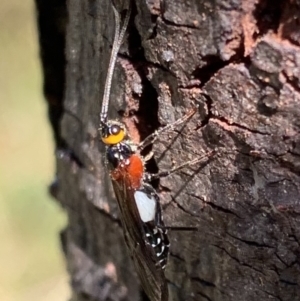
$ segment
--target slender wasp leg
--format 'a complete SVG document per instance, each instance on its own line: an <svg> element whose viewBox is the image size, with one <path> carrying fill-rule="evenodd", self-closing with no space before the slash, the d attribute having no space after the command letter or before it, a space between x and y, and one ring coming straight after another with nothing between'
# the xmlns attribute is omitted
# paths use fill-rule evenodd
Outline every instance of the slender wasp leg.
<svg viewBox="0 0 300 301"><path fill-rule="evenodd" d="M144 158L144 162L146 162L150 160L154 155L154 154L151 150Z"/></svg>
<svg viewBox="0 0 300 301"><path fill-rule="evenodd" d="M166 226L162 223L163 219L161 209L160 203L159 205L157 200L157 211L156 211L154 223L155 223L156 227L161 229L167 233L168 230L177 231L198 231L198 228L196 227L190 227L172 226Z"/></svg>
<svg viewBox="0 0 300 301"><path fill-rule="evenodd" d="M156 214L155 221L156 227L161 229L165 231L171 230L172 231L198 231L198 228L196 227L190 227L172 226L166 226L161 222L162 220L161 210L159 206L159 209Z"/></svg>
<svg viewBox="0 0 300 301"><path fill-rule="evenodd" d="M150 181L161 178L166 177L174 173L175 173L185 167L188 166L194 165L204 160L209 158L215 154L215 151L210 151L202 156L191 160L184 163L178 166L176 166L171 169L167 171L162 171L158 173L152 174L149 173L145 175L145 181Z"/></svg>
<svg viewBox="0 0 300 301"><path fill-rule="evenodd" d="M175 127L183 123L184 123L192 117L196 112L198 107L196 105L195 107L189 110L187 114L183 116L179 119L172 123L168 124L165 126L157 130L144 139L137 147L138 150L141 151L146 147L151 144L155 142L163 132L171 131L174 130Z"/></svg>
<svg viewBox="0 0 300 301"><path fill-rule="evenodd" d="M160 227L165 230L176 231L197 231L200 229L197 227L187 227L171 226L162 226L164 227Z"/></svg>

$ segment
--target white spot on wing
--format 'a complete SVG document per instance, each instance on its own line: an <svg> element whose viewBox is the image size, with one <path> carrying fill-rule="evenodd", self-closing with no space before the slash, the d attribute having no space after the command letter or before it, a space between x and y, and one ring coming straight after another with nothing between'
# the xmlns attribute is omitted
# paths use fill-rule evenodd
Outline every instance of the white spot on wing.
<svg viewBox="0 0 300 301"><path fill-rule="evenodd" d="M134 196L138 211L139 211L140 216L141 220L145 223L148 222L153 221L155 217L156 207L156 201L154 197L155 196L147 195L145 192L141 191L135 191Z"/></svg>
<svg viewBox="0 0 300 301"><path fill-rule="evenodd" d="M162 246L161 251L161 252L156 253L157 258L158 257L161 256L164 251L165 247L166 246Z"/></svg>

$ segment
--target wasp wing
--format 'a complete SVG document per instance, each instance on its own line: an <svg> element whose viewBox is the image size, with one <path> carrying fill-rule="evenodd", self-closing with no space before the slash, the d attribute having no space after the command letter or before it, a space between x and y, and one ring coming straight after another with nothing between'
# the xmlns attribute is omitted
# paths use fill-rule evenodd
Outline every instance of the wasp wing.
<svg viewBox="0 0 300 301"><path fill-rule="evenodd" d="M147 242L147 238L145 230L145 226L140 217L136 204L134 196L134 190L130 186L130 182L125 171L122 177L116 181L113 180L113 186L118 204L121 215L120 217L124 230L124 235L126 243L128 247L143 288L145 292L151 301L168 301L168 293L167 282L165 277L163 268L160 263L153 247ZM147 231L149 231L149 225L147 225ZM157 227L153 227L153 231L154 229Z"/></svg>

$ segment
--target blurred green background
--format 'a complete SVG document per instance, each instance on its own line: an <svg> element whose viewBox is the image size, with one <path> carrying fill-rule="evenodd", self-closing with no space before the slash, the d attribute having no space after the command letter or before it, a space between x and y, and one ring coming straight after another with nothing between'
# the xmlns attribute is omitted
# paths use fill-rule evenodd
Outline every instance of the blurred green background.
<svg viewBox="0 0 300 301"><path fill-rule="evenodd" d="M53 179L54 173L54 151L52 135L47 116L46 104L42 94L42 83L35 17L35 8L33 0L0 0L0 242L0 301L7 301L66 301L69 296L68 280L59 241L58 233L64 226L66 218L56 202L48 196L47 188Z"/></svg>

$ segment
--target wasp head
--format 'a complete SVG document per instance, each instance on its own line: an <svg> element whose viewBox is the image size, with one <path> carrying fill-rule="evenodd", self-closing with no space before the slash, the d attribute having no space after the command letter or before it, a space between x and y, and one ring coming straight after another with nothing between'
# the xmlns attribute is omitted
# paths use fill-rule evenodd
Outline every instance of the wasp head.
<svg viewBox="0 0 300 301"><path fill-rule="evenodd" d="M100 131L101 135L101 139L105 145L115 145L122 142L125 139L126 133L125 125L117 121L108 121L105 123L101 124Z"/></svg>

